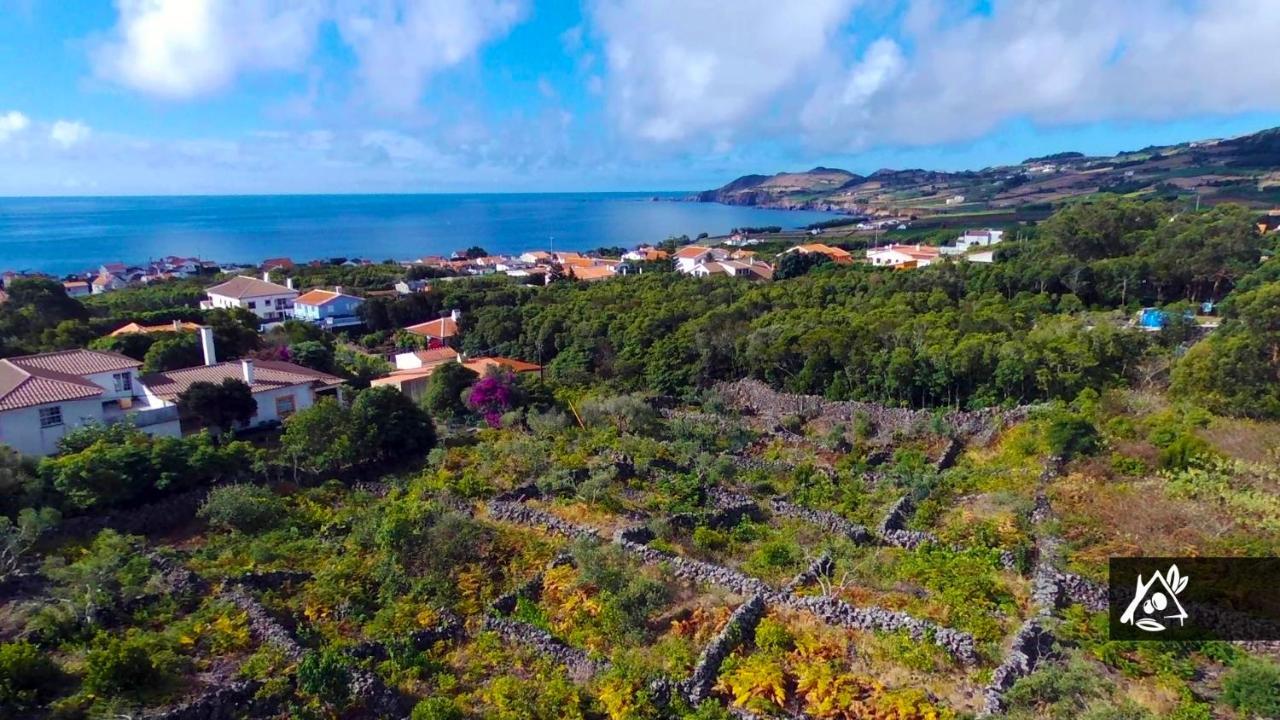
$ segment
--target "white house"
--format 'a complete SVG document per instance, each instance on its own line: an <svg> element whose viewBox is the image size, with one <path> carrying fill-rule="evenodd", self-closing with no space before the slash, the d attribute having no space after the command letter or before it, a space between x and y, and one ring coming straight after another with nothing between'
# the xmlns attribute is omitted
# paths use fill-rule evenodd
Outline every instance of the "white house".
<svg viewBox="0 0 1280 720"><path fill-rule="evenodd" d="M43 456L56 453L58 441L71 429L93 423L112 423L128 418L139 428L153 435L179 436L180 430L177 411L150 400L138 377L139 362L120 354L87 350L68 350L0 360L0 442L26 455Z"/></svg>
<svg viewBox="0 0 1280 720"><path fill-rule="evenodd" d="M1002 241L1004 230L969 230L957 238L954 245L940 247L941 253L945 255L963 255L973 249L980 247L989 247Z"/></svg>
<svg viewBox="0 0 1280 720"><path fill-rule="evenodd" d="M91 285L91 294L100 294L116 290L127 287L128 283L121 276L109 272L104 269L93 279Z"/></svg>
<svg viewBox="0 0 1280 720"><path fill-rule="evenodd" d="M462 356L450 347L439 347L419 351L399 353L394 356L394 364L397 370L416 370L436 367L450 361L462 362Z"/></svg>
<svg viewBox="0 0 1280 720"><path fill-rule="evenodd" d="M676 263L675 268L678 272L693 275L695 268L709 262L717 262L729 258L729 252L721 248L715 248L693 245L689 245L679 248L674 255Z"/></svg>
<svg viewBox="0 0 1280 720"><path fill-rule="evenodd" d="M208 288L206 292L209 298L201 303L202 309L226 308L243 308L252 312L264 321L270 322L283 320L291 316L294 301L298 296L291 279L283 286L270 282L266 272L261 279L248 276L238 276L218 285Z"/></svg>
<svg viewBox="0 0 1280 720"><path fill-rule="evenodd" d="M940 253L939 248L931 246L894 244L880 248L869 249L866 254L867 260L873 265L879 267L910 268L927 266L938 260Z"/></svg>

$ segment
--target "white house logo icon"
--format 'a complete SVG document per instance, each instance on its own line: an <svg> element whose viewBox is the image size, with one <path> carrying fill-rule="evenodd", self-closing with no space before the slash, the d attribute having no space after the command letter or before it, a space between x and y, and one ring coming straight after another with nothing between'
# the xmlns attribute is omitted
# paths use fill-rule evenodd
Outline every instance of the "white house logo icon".
<svg viewBox="0 0 1280 720"><path fill-rule="evenodd" d="M1186 588L1189 577L1181 576L1176 565L1172 563L1167 572L1163 574L1156 572L1144 583L1141 574L1138 575L1136 594L1119 621L1123 624L1130 624L1150 632L1159 632L1166 629L1165 623L1176 619L1180 627L1188 616L1176 597Z"/></svg>

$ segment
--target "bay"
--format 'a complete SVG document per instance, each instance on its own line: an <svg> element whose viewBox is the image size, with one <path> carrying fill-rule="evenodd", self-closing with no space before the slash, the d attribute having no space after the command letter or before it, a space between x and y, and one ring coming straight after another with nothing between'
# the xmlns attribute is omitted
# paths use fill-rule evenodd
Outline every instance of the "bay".
<svg viewBox="0 0 1280 720"><path fill-rule="evenodd" d="M295 261L337 257L402 260L451 253L477 244L494 254L514 254L531 249L588 250L604 246L632 247L642 243L656 243L672 235L723 234L736 227L777 225L790 229L832 217L828 214L677 201L684 193L561 193L547 194L330 195L0 198L0 268L65 274L81 272L115 260L133 264L168 255L192 256L224 262L257 263L268 257L289 257Z"/></svg>

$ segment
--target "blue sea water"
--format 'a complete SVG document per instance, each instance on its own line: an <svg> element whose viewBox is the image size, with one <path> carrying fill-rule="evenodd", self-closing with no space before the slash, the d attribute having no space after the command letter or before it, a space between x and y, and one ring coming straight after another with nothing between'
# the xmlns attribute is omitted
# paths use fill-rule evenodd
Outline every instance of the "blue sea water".
<svg viewBox="0 0 1280 720"><path fill-rule="evenodd" d="M723 234L736 227L778 225L789 229L831 217L827 214L676 201L681 193L585 193L581 194L505 194L0 198L0 269L34 270L60 274L79 272L112 261L136 263L168 255L193 256L224 262L256 263L267 257L289 257L297 261L335 257L406 260L427 255L443 255L478 244L496 255L534 249L587 250L605 246L629 246L660 241L672 235Z"/></svg>

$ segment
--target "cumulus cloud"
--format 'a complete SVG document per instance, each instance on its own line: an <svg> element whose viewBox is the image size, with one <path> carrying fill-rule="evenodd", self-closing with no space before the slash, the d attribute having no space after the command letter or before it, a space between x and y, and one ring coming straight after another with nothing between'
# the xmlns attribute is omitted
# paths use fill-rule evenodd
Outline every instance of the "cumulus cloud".
<svg viewBox="0 0 1280 720"><path fill-rule="evenodd" d="M417 104L427 78L439 71L468 59L485 43L506 33L524 15L523 3L511 0L337 0L337 21L342 36L354 49L360 61L359 71L370 99L387 109L404 112Z"/></svg>
<svg viewBox="0 0 1280 720"><path fill-rule="evenodd" d="M171 99L185 99L224 90L242 73L251 71L299 69L311 55L326 3L309 0L116 0L118 22L111 39L99 45L93 54L98 75L148 94Z"/></svg>
<svg viewBox="0 0 1280 720"><path fill-rule="evenodd" d="M93 53L96 74L105 79L158 98L181 100L210 95L230 87L241 75L274 71L304 73L313 59L320 30L327 23L336 23L341 36L354 52L367 99L387 108L404 111L415 105L429 76L471 57L483 44L506 33L524 14L522 0L116 0L118 23L107 40L98 43Z"/></svg>
<svg viewBox="0 0 1280 720"><path fill-rule="evenodd" d="M20 112L12 110L0 115L0 142L5 142L11 137L23 131L29 126L30 122L27 116Z"/></svg>
<svg viewBox="0 0 1280 720"><path fill-rule="evenodd" d="M606 94L625 133L652 142L707 141L723 146L726 139L795 138L824 150L853 151L876 145L925 145L978 138L1012 119L1027 118L1046 126L1106 120L1163 120L1193 116L1280 108L1280 67L1269 44L1248 39L1280 35L1280 4L1270 0L1222 0L1204 4L1173 0L996 0L987 13L965 14L938 0L914 0L897 16L884 14L879 6L829 0L800 3L739 3L730 15L719 4L625 0L600 0L590 15L607 48Z"/></svg>
<svg viewBox="0 0 1280 720"><path fill-rule="evenodd" d="M612 107L623 130L653 142L666 143L707 135L724 139L769 113L769 103L792 86L807 84L806 77L823 69L821 58L853 5L853 0L808 0L794 4L770 0L745 0L728 7L712 0L599 0L590 11L594 27L604 40L608 72L606 86Z"/></svg>
<svg viewBox="0 0 1280 720"><path fill-rule="evenodd" d="M57 120L50 126L49 137L52 142L64 149L70 148L84 141L89 137L91 130L87 125L78 121Z"/></svg>

